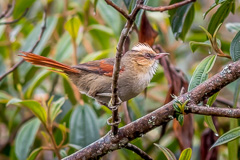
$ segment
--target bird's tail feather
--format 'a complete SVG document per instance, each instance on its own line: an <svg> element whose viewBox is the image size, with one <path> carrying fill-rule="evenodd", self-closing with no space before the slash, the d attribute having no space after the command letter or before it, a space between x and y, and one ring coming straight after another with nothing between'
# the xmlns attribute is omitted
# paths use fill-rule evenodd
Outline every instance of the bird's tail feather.
<svg viewBox="0 0 240 160"><path fill-rule="evenodd" d="M26 61L32 63L32 64L41 66L53 68L61 70L64 72L78 73L81 72L77 69L73 68L72 67L61 63L51 59L41 56L31 53L27 52L19 51L24 55L18 55L21 56Z"/></svg>

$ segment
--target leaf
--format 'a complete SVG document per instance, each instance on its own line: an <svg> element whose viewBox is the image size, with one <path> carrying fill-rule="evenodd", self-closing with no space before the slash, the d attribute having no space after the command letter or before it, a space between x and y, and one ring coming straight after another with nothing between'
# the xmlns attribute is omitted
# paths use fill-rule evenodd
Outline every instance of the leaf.
<svg viewBox="0 0 240 160"><path fill-rule="evenodd" d="M195 12L193 3L189 3L189 4L182 6L176 9L171 10L169 11L171 27L174 35L176 39L180 38L183 40L184 40L188 30L189 30L193 21L194 15ZM172 4L179 2L179 0L173 0L169 3Z"/></svg>
<svg viewBox="0 0 240 160"><path fill-rule="evenodd" d="M205 32L207 36L210 41L211 42L213 38L212 36L204 27L200 26L201 29Z"/></svg>
<svg viewBox="0 0 240 160"><path fill-rule="evenodd" d="M177 119L180 125L183 126L184 122L184 115L183 114L179 114L177 117Z"/></svg>
<svg viewBox="0 0 240 160"><path fill-rule="evenodd" d="M61 37L58 42L56 48L56 52L55 57L56 61L62 62L64 60L70 57L73 50L71 39L70 33L69 35L66 31Z"/></svg>
<svg viewBox="0 0 240 160"><path fill-rule="evenodd" d="M72 104L73 105L75 105L77 102L77 100L76 100L72 86L69 84L71 83L69 79L66 75L62 75L63 80L63 84L65 95L66 93L68 97Z"/></svg>
<svg viewBox="0 0 240 160"><path fill-rule="evenodd" d="M218 138L218 139L211 148L211 149L217 146L227 143L240 137L240 127L238 127L233 129L232 129L229 131L225 133L221 136Z"/></svg>
<svg viewBox="0 0 240 160"><path fill-rule="evenodd" d="M224 26L226 27L228 31L233 33L234 32L239 32L240 30L240 23L228 23Z"/></svg>
<svg viewBox="0 0 240 160"><path fill-rule="evenodd" d="M67 152L63 149L61 149L60 152L60 154L62 158L67 157Z"/></svg>
<svg viewBox="0 0 240 160"><path fill-rule="evenodd" d="M36 0L17 0L15 6L14 4L15 8L14 6L13 16L15 19L20 17L26 9L30 7L35 1Z"/></svg>
<svg viewBox="0 0 240 160"><path fill-rule="evenodd" d="M198 49L198 47L202 46L211 47L211 44L209 40L204 42L200 42L190 41L189 43L191 50L193 53Z"/></svg>
<svg viewBox="0 0 240 160"><path fill-rule="evenodd" d="M12 96L8 94L4 91L0 91L0 103L8 103L9 100L12 99Z"/></svg>
<svg viewBox="0 0 240 160"><path fill-rule="evenodd" d="M99 51L89 54L82 59L81 63L85 63L85 62L97 60L105 58L108 58L109 54L111 50L110 49Z"/></svg>
<svg viewBox="0 0 240 160"><path fill-rule="evenodd" d="M221 4L225 2L226 1L228 0L219 0L221 1L216 0L215 3L213 3L209 9L204 13L203 17L205 20L206 15L214 8L219 4Z"/></svg>
<svg viewBox="0 0 240 160"><path fill-rule="evenodd" d="M139 32L138 33L139 38L139 42L144 43L150 44L148 45L151 46L154 44L155 38L156 38L158 34L152 27L146 15L146 12L144 12L142 16L142 18Z"/></svg>
<svg viewBox="0 0 240 160"><path fill-rule="evenodd" d="M216 55L211 55L207 57L202 60L200 64L199 64L195 70L191 79L189 85L188 91L190 91L197 86L206 80L208 76L208 73L212 68L214 64L217 57Z"/></svg>
<svg viewBox="0 0 240 160"><path fill-rule="evenodd" d="M28 158L26 159L29 160L35 160L37 156L43 149L44 148L40 147L32 151Z"/></svg>
<svg viewBox="0 0 240 160"><path fill-rule="evenodd" d="M215 14L214 13L210 21L208 26L208 30L210 34L213 34L216 28L217 25L218 27L221 22L222 24L225 19L229 14L233 6L233 2L226 1L226 2L221 5L218 9Z"/></svg>
<svg viewBox="0 0 240 160"><path fill-rule="evenodd" d="M76 40L78 34L80 30L81 22L78 16L74 16L65 23L64 27L68 32L71 36L73 40Z"/></svg>
<svg viewBox="0 0 240 160"><path fill-rule="evenodd" d="M16 156L17 156L19 160L26 160L30 151L30 148L33 144L35 137L40 125L40 121L38 119L34 118L35 119L30 120L23 125L18 132L16 137L15 146L15 150Z"/></svg>
<svg viewBox="0 0 240 160"><path fill-rule="evenodd" d="M208 107L209 106L212 106L216 99L219 93L218 91L217 93L216 93L209 98L207 102Z"/></svg>
<svg viewBox="0 0 240 160"><path fill-rule="evenodd" d="M177 160L173 153L171 153L173 152L169 150L169 149L159 145L155 143L153 144L158 147L164 154L168 160Z"/></svg>
<svg viewBox="0 0 240 160"><path fill-rule="evenodd" d="M98 24L93 24L95 25L90 25L88 28L89 31L94 30L100 31L105 33L111 36L115 35L114 34L112 29L106 26Z"/></svg>
<svg viewBox="0 0 240 160"><path fill-rule="evenodd" d="M141 23L142 17L144 10L140 10L136 17L135 22L138 28L139 28ZM147 5L149 1L150 0L144 0L144 3L142 4ZM136 2L135 0L134 5L132 5L132 10L135 6Z"/></svg>
<svg viewBox="0 0 240 160"><path fill-rule="evenodd" d="M14 98L15 99L11 99L8 103L7 105L14 104L14 105L18 105L24 107L25 107L31 110L35 116L39 118L42 122L44 124L46 123L47 117L46 110L41 106L39 102L32 100L22 100Z"/></svg>
<svg viewBox="0 0 240 160"><path fill-rule="evenodd" d="M183 150L180 156L179 160L190 160L191 158L192 153L192 149L191 148L187 148Z"/></svg>
<svg viewBox="0 0 240 160"><path fill-rule="evenodd" d="M82 147L84 147L98 139L100 137L98 128L97 123L97 118L94 112L88 105L83 105L85 106L80 106L76 107L72 114L70 121L70 133L69 135L70 143L78 145Z"/></svg>
<svg viewBox="0 0 240 160"><path fill-rule="evenodd" d="M34 91L42 82L45 78L51 74L51 71L46 70L42 70L39 74L38 72L38 75L32 80L30 85L26 91L24 97L25 95L26 100L27 99L31 98Z"/></svg>
<svg viewBox="0 0 240 160"><path fill-rule="evenodd" d="M105 4L107 3L103 2L105 1L100 0L99 2L98 0L98 6L97 6L102 18L103 18L104 22L106 22L108 26L110 26L112 30L113 30L115 35L118 36L120 34L121 28L122 24L121 26L121 21L119 12L118 12L110 6Z"/></svg>
<svg viewBox="0 0 240 160"><path fill-rule="evenodd" d="M57 116L61 113L61 107L64 103L65 102L65 98L63 97L59 99L51 104L51 115L50 113L51 117L50 117L52 121L53 122Z"/></svg>
<svg viewBox="0 0 240 160"><path fill-rule="evenodd" d="M239 31L234 38L231 43L230 48L230 55L233 61L236 61L240 59L240 31Z"/></svg>
<svg viewBox="0 0 240 160"><path fill-rule="evenodd" d="M53 32L56 27L56 26L58 19L59 18L53 17L48 17L46 23L46 28L44 33L38 45L34 51L34 54L38 54L38 55L42 52L46 45ZM35 44L38 39L39 36L41 31L42 23L43 22L39 23L38 23L31 32L26 39L22 44L23 44L20 49L22 51L30 51ZM29 71L30 71L33 66L29 63L24 63L19 67L19 71L23 78L24 77L25 77L28 72Z"/></svg>

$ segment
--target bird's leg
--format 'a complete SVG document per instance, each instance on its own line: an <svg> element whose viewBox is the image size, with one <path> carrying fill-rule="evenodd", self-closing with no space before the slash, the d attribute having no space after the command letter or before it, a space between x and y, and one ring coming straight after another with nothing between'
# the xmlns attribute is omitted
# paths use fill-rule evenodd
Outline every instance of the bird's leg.
<svg viewBox="0 0 240 160"><path fill-rule="evenodd" d="M118 96L117 99L118 97L116 105L117 106L113 106L112 99L112 97L110 100L108 104L108 107L112 109L112 110L115 109L120 105L121 105L122 102L120 98Z"/></svg>
<svg viewBox="0 0 240 160"><path fill-rule="evenodd" d="M108 104L107 103L107 106L105 102L104 105L108 107L108 108L112 110L113 109L117 107L113 106L112 105L112 97L111 99L112 93L98 93L95 95L100 96L110 97L110 100ZM117 106L119 106L122 102L120 98L118 97L117 103L118 102L116 105Z"/></svg>

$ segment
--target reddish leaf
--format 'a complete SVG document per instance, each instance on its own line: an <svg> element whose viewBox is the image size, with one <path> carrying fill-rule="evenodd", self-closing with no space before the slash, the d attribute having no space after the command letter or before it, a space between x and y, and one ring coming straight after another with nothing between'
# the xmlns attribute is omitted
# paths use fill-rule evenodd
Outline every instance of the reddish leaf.
<svg viewBox="0 0 240 160"><path fill-rule="evenodd" d="M139 38L139 42L144 43L146 43L150 45L151 47L154 43L155 39L156 38L158 34L152 27L150 23L147 18L145 11L142 16L142 17L139 33L138 32Z"/></svg>

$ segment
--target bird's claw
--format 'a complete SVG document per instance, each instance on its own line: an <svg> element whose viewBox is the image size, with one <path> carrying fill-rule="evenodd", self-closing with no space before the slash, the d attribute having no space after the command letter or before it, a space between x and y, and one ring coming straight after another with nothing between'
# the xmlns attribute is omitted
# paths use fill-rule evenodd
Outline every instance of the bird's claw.
<svg viewBox="0 0 240 160"><path fill-rule="evenodd" d="M108 107L112 110L113 110L117 109L119 105L121 105L122 102L120 98L118 96L117 98L117 102L114 106L113 104L112 97L110 100L108 104Z"/></svg>

